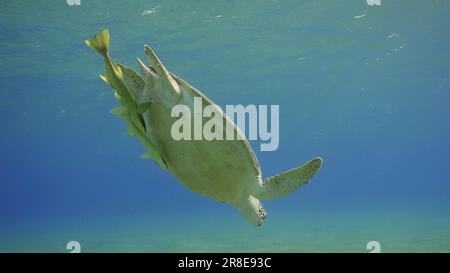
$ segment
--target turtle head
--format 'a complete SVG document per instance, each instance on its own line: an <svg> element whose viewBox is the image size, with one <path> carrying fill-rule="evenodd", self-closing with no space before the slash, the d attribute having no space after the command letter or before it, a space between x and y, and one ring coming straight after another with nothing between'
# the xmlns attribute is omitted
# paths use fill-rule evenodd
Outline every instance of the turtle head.
<svg viewBox="0 0 450 273"><path fill-rule="evenodd" d="M141 69L146 87L152 92L152 96L157 100L173 102L177 101L181 93L180 91L180 87L176 81L173 78L170 73L158 58L152 49L148 45L144 45L144 50L150 65L149 66L145 65L138 57L138 62L141 68Z"/></svg>

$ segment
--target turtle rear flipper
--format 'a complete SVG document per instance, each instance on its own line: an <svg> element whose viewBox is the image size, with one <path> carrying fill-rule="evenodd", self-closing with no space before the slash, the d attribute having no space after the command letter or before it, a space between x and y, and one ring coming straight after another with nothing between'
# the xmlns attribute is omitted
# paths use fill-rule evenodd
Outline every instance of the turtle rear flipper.
<svg viewBox="0 0 450 273"><path fill-rule="evenodd" d="M258 226L261 226L265 219L267 215L266 212L262 206L261 202L256 198L250 195L248 197L241 200L237 202L232 203L233 206L238 209L241 214L250 222Z"/></svg>
<svg viewBox="0 0 450 273"><path fill-rule="evenodd" d="M261 200L274 199L282 197L295 190L303 185L308 183L313 176L318 172L322 164L322 159L319 157L309 161L305 165L298 167L277 175L265 179L254 195Z"/></svg>

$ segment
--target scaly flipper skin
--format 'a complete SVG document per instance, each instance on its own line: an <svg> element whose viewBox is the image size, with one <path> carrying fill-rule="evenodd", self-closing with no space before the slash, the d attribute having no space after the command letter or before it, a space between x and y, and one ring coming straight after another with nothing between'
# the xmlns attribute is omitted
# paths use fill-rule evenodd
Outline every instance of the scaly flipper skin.
<svg viewBox="0 0 450 273"><path fill-rule="evenodd" d="M244 198L237 202L232 203L233 206L250 222L258 226L261 226L265 219L267 215L267 214L261 203L258 199L253 196L250 195L245 198Z"/></svg>
<svg viewBox="0 0 450 273"><path fill-rule="evenodd" d="M304 165L300 167L295 168L285 172L265 179L255 194L256 197L262 200L266 200L279 198L284 196L295 190L303 185L308 183L313 176L320 170L322 164L322 160L320 157L309 161Z"/></svg>
<svg viewBox="0 0 450 273"><path fill-rule="evenodd" d="M322 161L319 157L302 166L262 181L260 165L248 141L242 132L208 97L184 80L167 69L149 46L145 45L144 50L150 66L137 59L141 73L115 62L109 55L109 30L104 30L93 37L85 41L87 45L103 56L105 63L105 74L100 77L112 88L120 106L111 111L126 122L129 134L137 138L147 150L141 158L151 158L161 167L173 175L184 185L196 193L231 205L237 209L247 221L258 226L262 225L267 215L260 200L279 198L293 191L309 181L320 169ZM176 140L172 137L171 128L176 119L171 113L175 105L182 105L194 113L195 102L200 97L203 107L211 106L218 111L214 115L224 120L224 128L229 127L235 136L240 136L241 140ZM193 116L185 117L193 124Z"/></svg>

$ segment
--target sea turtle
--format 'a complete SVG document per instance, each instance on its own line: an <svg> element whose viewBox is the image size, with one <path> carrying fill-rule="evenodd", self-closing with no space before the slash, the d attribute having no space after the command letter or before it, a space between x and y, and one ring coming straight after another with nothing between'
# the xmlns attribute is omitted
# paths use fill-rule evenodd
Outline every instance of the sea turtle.
<svg viewBox="0 0 450 273"><path fill-rule="evenodd" d="M195 192L213 199L230 204L234 207L251 223L260 226L266 217L266 213L259 200L275 199L284 196L310 181L320 168L323 160L319 157L311 160L304 165L290 170L262 181L260 166L251 147L239 128L221 111L217 111L224 121L243 140L175 140L171 134L171 127L177 118L171 116L171 109L176 105L185 105L192 109L194 102L194 98L201 98L204 107L214 104L210 99L179 77L168 71L149 46L145 45L144 50L150 64L146 65L138 58L137 60L141 69L141 76L134 70L117 63L110 58L108 50L109 46L109 31L106 29L84 42L104 57L106 73L100 77L115 90L115 96L122 106L112 109L112 113L120 117L126 122L129 134L138 138L145 147L147 152L141 158L151 158L162 168L174 175L179 181Z"/></svg>

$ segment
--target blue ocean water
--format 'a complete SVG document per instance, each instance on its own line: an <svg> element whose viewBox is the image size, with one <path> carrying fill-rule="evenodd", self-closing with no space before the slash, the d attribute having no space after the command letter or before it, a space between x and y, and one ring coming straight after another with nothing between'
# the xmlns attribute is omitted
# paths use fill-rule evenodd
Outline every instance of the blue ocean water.
<svg viewBox="0 0 450 273"><path fill-rule="evenodd" d="M364 1L255 1L100 1L81 0L81 5L70 6L64 1L16 1L0 2L0 252L66 252L67 241L79 241L83 252L114 251L147 252L204 252L213 251L236 252L367 252L366 243L378 240L382 252L450 252L450 52L450 2L442 0L383 0L381 6L370 6ZM117 103L110 88L97 77L104 70L101 58L84 45L84 40L107 27L111 34L111 54L118 62L136 67L135 57L144 57L143 44L148 42L169 69L195 86L220 105L233 104L280 105L280 147L274 152L260 152L258 140L252 142L265 178L299 165L316 156L324 158L324 165L311 183L282 199L263 202L269 216L263 226L258 228L246 222L235 209L192 192L150 161L138 158L145 150L135 139L127 135L124 122L108 113Z"/></svg>

